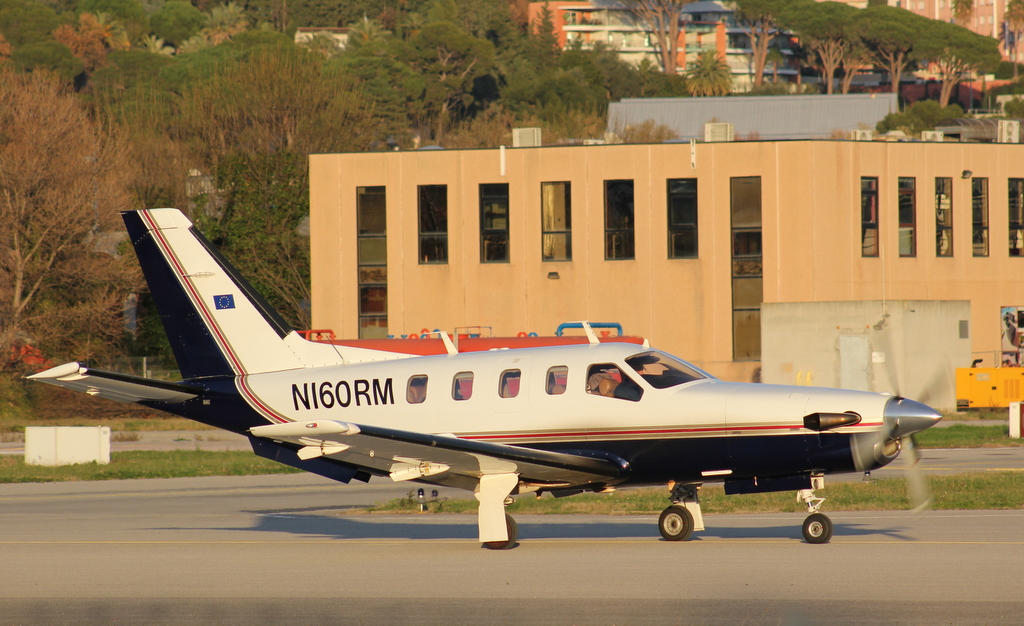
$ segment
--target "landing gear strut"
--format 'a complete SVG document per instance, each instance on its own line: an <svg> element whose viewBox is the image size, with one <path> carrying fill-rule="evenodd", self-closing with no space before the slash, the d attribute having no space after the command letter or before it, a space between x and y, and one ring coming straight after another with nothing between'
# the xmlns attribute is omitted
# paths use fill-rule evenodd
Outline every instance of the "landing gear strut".
<svg viewBox="0 0 1024 626"><path fill-rule="evenodd" d="M806 543L817 544L829 543L833 533L833 524L829 517L818 512L825 499L815 495L814 490L824 488L824 476L815 474L811 479L811 489L805 489L797 491L797 500L807 504L809 515L802 524L802 533Z"/></svg>
<svg viewBox="0 0 1024 626"><path fill-rule="evenodd" d="M704 527L699 502L698 492L701 484L673 484L670 499L674 503L663 511L659 519L659 530L663 538L668 541L681 541L688 540L694 530L703 531Z"/></svg>

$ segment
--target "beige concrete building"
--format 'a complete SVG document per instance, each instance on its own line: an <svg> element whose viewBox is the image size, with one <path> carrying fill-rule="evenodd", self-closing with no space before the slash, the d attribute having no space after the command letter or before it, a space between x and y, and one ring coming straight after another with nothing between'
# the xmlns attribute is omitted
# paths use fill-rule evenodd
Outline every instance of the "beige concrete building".
<svg viewBox="0 0 1024 626"><path fill-rule="evenodd" d="M728 380L749 380L757 376L761 351L761 303L911 300L969 300L971 352L992 366L1000 356L1000 307L1024 305L1024 147L1013 144L945 143L822 140L519 148L316 155L311 157L312 314L315 328L331 328L341 337L419 334L423 330L489 325L495 335L552 334L559 323L576 320L621 323L625 329ZM806 350L834 350L833 346L806 344ZM795 333L792 342L807 341Z"/></svg>

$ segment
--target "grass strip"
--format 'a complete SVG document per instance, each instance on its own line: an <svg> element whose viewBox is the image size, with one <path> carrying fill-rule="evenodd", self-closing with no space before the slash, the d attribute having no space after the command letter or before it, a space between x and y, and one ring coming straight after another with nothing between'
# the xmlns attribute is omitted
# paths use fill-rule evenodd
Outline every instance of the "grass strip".
<svg viewBox="0 0 1024 626"><path fill-rule="evenodd" d="M103 465L94 463L59 466L47 466L27 465L22 456L8 455L0 456L0 483L16 483L129 479L146 478L164 478L214 476L232 476L297 473L299 470L259 457L248 451L224 451L177 450L173 451L128 451L111 453L111 463Z"/></svg>
<svg viewBox="0 0 1024 626"><path fill-rule="evenodd" d="M976 509L1024 509L1024 472L977 472L927 477L933 494L933 509L965 510ZM533 514L548 514L657 515L668 505L668 490L659 488L625 489L611 494L585 494L564 498L520 496L508 509L510 513ZM890 510L904 510L912 508L907 493L906 482L902 479L883 479L863 482L833 482L817 493L827 498L825 511ZM806 512L806 505L798 503L792 491L760 494L726 495L721 485L709 485L700 490L702 511L709 514L744 513ZM367 510L372 513L419 513L419 504L415 499L403 498L393 500ZM452 499L429 505L432 512L459 513L476 513L477 501Z"/></svg>
<svg viewBox="0 0 1024 626"><path fill-rule="evenodd" d="M989 425L974 425L957 423L949 426L930 428L914 435L914 440L920 448L960 448L983 447L1017 447L1024 446L1024 439L1009 439L1009 424Z"/></svg>

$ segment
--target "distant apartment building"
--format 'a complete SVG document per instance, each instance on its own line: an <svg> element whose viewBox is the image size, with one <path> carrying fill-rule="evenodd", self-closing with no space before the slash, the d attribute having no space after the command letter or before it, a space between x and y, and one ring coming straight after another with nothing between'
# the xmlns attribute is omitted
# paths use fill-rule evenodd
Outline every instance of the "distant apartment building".
<svg viewBox="0 0 1024 626"><path fill-rule="evenodd" d="M551 13L552 23L560 45L564 48L574 45L589 49L600 43L615 49L623 60L636 65L646 58L660 67L655 41L642 22L625 4L611 0L592 0L586 2L572 1L534 2L530 4L530 20L534 25L539 21L545 6ZM748 36L735 20L732 10L718 2L709 0L690 4L685 7L678 42L677 71L683 72L694 64L702 51L710 49L717 51L732 69L734 91L747 91L753 84L753 59ZM776 73L781 80L795 80L797 70L782 62L778 68L768 67L766 74ZM790 37L779 36L771 44L787 55L790 47Z"/></svg>

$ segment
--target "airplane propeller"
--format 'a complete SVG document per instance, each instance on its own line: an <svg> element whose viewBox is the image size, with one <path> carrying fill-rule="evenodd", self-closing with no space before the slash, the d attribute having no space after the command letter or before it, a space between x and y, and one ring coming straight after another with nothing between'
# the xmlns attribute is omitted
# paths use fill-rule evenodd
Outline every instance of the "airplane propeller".
<svg viewBox="0 0 1024 626"><path fill-rule="evenodd" d="M920 460L912 435L933 425L941 419L941 414L924 404L897 396L890 400L884 412L885 422L889 429L889 437L900 441L900 454L905 454L906 472L909 496L912 506L912 512L918 513L930 507L932 498L926 479L920 467Z"/></svg>

